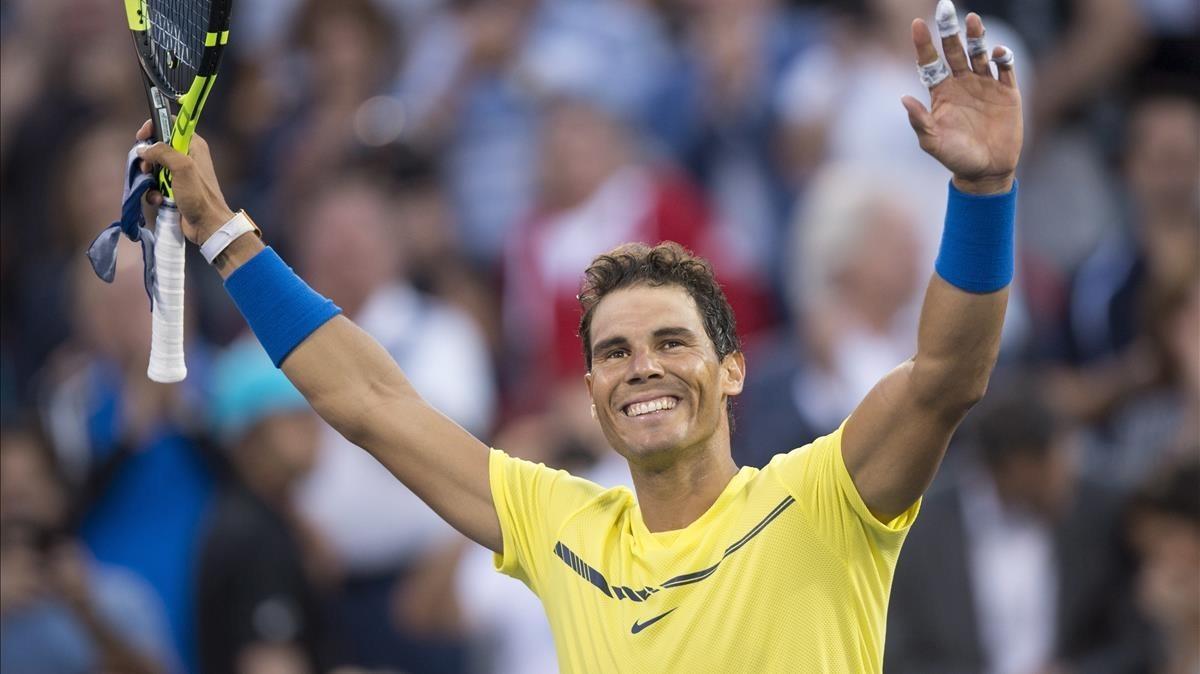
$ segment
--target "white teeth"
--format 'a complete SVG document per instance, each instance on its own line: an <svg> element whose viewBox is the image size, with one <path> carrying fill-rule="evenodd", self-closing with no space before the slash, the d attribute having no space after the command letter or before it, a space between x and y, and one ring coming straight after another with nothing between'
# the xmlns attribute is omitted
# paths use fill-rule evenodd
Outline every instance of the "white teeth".
<svg viewBox="0 0 1200 674"><path fill-rule="evenodd" d="M668 396L664 396L653 400L631 404L627 406L625 412L627 416L634 417L656 411L673 409L676 405L676 400Z"/></svg>

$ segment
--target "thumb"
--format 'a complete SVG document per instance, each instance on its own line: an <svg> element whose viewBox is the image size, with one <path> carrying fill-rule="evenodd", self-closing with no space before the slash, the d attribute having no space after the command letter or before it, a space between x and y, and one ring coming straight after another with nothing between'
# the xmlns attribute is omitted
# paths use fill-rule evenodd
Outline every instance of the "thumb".
<svg viewBox="0 0 1200 674"><path fill-rule="evenodd" d="M902 96L901 102L907 112L910 124L918 136L924 136L930 134L933 124L932 116L922 103L912 96Z"/></svg>
<svg viewBox="0 0 1200 674"><path fill-rule="evenodd" d="M158 142L147 147L138 148L138 155L147 162L165 167L173 173L178 174L191 166L192 159L176 150L164 142Z"/></svg>

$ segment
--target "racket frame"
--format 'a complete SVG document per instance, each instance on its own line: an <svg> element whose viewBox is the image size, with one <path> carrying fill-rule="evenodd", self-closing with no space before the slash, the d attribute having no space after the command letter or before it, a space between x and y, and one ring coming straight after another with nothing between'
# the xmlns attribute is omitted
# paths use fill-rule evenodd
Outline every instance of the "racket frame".
<svg viewBox="0 0 1200 674"><path fill-rule="evenodd" d="M126 15L140 65L156 141L168 143L176 150L186 155L201 112L214 83L222 51L228 41L232 0L211 0L204 47L196 73L186 92L174 91L158 70L150 30L148 0L124 0ZM151 351L147 374L151 380L167 383L180 381L186 377L183 343L184 238L180 229L180 218L174 202L169 170L159 166L155 175L159 190L164 198L156 223L156 256L160 290L153 304Z"/></svg>

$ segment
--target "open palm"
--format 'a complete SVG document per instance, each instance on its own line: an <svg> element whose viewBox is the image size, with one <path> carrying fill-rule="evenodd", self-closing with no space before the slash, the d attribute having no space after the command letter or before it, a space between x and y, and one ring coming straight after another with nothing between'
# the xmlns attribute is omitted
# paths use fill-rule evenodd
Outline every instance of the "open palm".
<svg viewBox="0 0 1200 674"><path fill-rule="evenodd" d="M992 76L987 53L974 54L968 59L958 33L943 39L943 49L952 74L930 89L931 105L929 109L913 97L905 96L903 102L921 147L950 170L960 186L975 186L981 191L1006 190L1017 165L1023 138L1023 130L1020 95L1011 63L997 67L998 76ZM938 57L929 28L923 20L913 21L912 32L919 63L926 64L936 61ZM971 13L966 19L968 37L982 37L985 29L979 16ZM998 46L993 54L998 58L1008 50Z"/></svg>

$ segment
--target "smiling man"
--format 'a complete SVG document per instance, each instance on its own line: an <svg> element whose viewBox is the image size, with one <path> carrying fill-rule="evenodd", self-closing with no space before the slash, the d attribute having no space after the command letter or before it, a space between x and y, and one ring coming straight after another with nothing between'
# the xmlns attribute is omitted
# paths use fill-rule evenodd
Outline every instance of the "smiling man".
<svg viewBox="0 0 1200 674"><path fill-rule="evenodd" d="M186 231L226 279L226 287L273 360L328 422L379 460L453 526L496 553L498 570L523 580L545 603L563 672L881 671L887 598L899 549L955 428L984 391L996 358L1012 269L1014 175L1022 139L1020 102L1008 49L992 51L993 75L979 16L967 16L968 54L964 51L953 6L942 0L936 15L947 61L940 60L924 21L912 24L920 77L931 90L931 109L907 96L903 103L921 146L953 172L943 244L924 302L917 354L883 378L839 429L807 446L779 455L765 469L737 468L730 455L729 403L742 389L746 373L731 310L708 264L674 245L626 245L597 258L584 274L581 332L594 413L612 447L628 461L636 490L610 489L490 449L425 403L384 350L306 285L228 209L219 191L205 144L197 139L188 158L159 143L144 153L145 160L171 168Z"/></svg>

